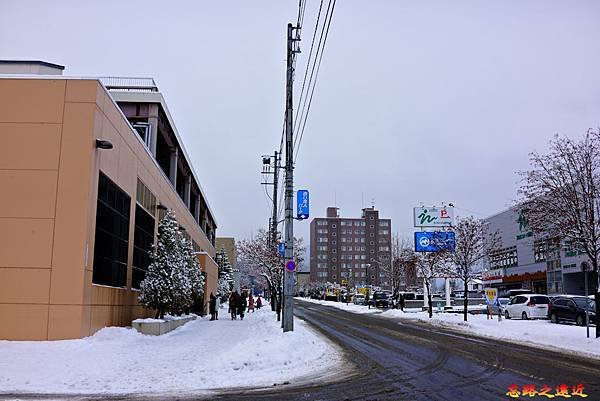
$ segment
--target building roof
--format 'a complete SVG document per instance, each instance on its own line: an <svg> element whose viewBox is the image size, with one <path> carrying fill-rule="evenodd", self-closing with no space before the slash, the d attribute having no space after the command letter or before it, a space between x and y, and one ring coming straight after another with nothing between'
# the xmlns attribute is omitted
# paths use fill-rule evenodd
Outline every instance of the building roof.
<svg viewBox="0 0 600 401"><path fill-rule="evenodd" d="M64 70L65 68L64 66L39 60L1 60L0 58L0 64L24 64L22 65L29 64L38 65Z"/></svg>

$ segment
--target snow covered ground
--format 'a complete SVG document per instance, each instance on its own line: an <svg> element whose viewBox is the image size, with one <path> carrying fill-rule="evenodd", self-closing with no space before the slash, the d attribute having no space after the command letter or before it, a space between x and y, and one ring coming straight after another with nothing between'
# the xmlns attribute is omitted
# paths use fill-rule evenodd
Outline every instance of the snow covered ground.
<svg viewBox="0 0 600 401"><path fill-rule="evenodd" d="M532 345L554 350L574 352L600 359L600 339L593 338L595 334L595 327L590 327L590 339L586 338L586 328L565 324L554 324L546 320L514 320L516 319L498 321L497 316L490 320L484 315L468 315L468 322L464 322L462 314L450 313L435 313L432 319L429 319L428 314L418 309L408 309L404 312L392 309L384 310L373 308L369 309L364 306L302 298L302 300L334 307L356 313L366 313L377 314L383 317L424 321L431 324L450 328L484 337L488 337L505 340L521 344Z"/></svg>
<svg viewBox="0 0 600 401"><path fill-rule="evenodd" d="M164 393L179 394L227 387L258 386L269 386L287 381L292 382L305 376L322 374L336 366L342 359L340 351L307 327L303 321L295 319L295 331L283 334L273 312L266 307L257 312L248 314L244 319L232 321L228 316L227 309L220 309L220 320L198 319L162 336L145 336L131 329L113 327L102 329L93 336L78 340L32 342L0 341L0 394L17 392L38 393L78 393L91 394Z"/></svg>

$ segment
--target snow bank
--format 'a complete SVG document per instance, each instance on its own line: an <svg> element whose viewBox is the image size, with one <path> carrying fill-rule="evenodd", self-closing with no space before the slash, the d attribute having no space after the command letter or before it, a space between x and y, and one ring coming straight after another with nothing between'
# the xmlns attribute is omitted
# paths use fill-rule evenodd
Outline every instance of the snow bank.
<svg viewBox="0 0 600 401"><path fill-rule="evenodd" d="M218 321L199 318L163 336L145 336L131 329L114 327L104 328L91 337L75 340L34 342L0 341L0 394L23 392L42 393L124 394L133 393L186 393L227 387L258 386L269 386L329 370L342 361L340 352L306 326L305 322L295 319L295 332L283 333L272 311L264 309L247 315L244 319L232 321L223 310Z"/></svg>
<svg viewBox="0 0 600 401"><path fill-rule="evenodd" d="M590 339L586 338L586 328L567 324L554 324L546 320L514 320L516 319L498 321L496 316L489 321L484 314L468 316L468 322L464 322L462 314L450 313L434 313L433 318L429 318L427 312L422 312L418 309L411 309L404 312L395 309L383 310L373 308L369 309L364 306L327 301L307 299L302 298L302 300L334 307L356 313L366 313L377 314L383 317L410 320L417 320L429 323L433 325L451 328L471 334L540 347L557 351L565 351L574 352L591 357L600 358L600 339L593 338L595 334L595 327L590 327Z"/></svg>

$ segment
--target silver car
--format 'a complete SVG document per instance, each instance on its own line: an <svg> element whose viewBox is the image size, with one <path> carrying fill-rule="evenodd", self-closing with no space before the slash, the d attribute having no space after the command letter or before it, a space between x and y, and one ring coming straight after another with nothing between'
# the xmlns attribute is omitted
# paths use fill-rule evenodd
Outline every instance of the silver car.
<svg viewBox="0 0 600 401"><path fill-rule="evenodd" d="M365 295L361 294L356 294L353 299L353 303L357 305L365 305Z"/></svg>

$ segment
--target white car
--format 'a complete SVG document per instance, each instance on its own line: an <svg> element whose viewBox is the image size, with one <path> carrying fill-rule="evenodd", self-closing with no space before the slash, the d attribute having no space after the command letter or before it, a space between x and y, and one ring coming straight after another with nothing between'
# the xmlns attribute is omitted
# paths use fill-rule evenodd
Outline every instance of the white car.
<svg viewBox="0 0 600 401"><path fill-rule="evenodd" d="M504 306L504 314L507 319L514 318L528 319L539 318L547 319L548 307L550 300L548 296L540 294L524 294L515 296L510 300L508 304Z"/></svg>

